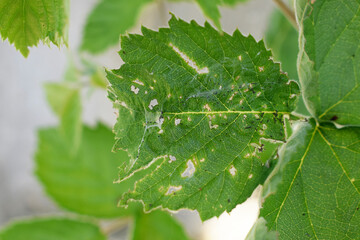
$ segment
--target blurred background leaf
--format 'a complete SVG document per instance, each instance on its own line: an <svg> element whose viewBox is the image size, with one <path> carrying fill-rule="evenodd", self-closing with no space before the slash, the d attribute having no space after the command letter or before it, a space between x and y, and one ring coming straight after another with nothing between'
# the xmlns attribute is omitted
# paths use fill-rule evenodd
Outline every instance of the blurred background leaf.
<svg viewBox="0 0 360 240"><path fill-rule="evenodd" d="M142 7L153 0L101 0L88 17L84 31L81 49L94 53L100 53L109 47L119 43L120 35L135 25L137 18Z"/></svg>
<svg viewBox="0 0 360 240"><path fill-rule="evenodd" d="M67 43L68 1L69 0L52 1L54 0L33 1L11 0L2 0L0 3L0 32L3 40L9 39L10 44L14 44L16 49L20 51L24 57L27 57L29 53L29 47L36 46L40 40L48 44L50 41L59 47L63 43Z"/></svg>
<svg viewBox="0 0 360 240"><path fill-rule="evenodd" d="M43 219L35 219L17 222L13 223L9 226L0 232L0 239L3 240L71 240L105 240L106 238L97 226L91 223L81 221L73 219L59 218L47 218Z"/></svg>
<svg viewBox="0 0 360 240"><path fill-rule="evenodd" d="M135 219L133 232L132 239L135 240L169 240L167 239L176 240L185 240L189 239L183 229L181 225L172 217L168 213L158 210L146 214L142 213L138 214Z"/></svg>

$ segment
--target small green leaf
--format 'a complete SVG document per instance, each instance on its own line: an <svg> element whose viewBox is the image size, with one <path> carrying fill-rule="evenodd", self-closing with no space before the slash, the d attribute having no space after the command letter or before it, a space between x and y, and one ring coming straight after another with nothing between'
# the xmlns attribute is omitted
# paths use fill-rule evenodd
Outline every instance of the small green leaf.
<svg viewBox="0 0 360 240"><path fill-rule="evenodd" d="M122 34L135 25L139 13L143 6L153 1L154 0L101 0L88 17L84 32L81 48L92 53L98 53L119 42L120 34Z"/></svg>
<svg viewBox="0 0 360 240"><path fill-rule="evenodd" d="M305 102L311 114L316 118L322 121L334 121L339 124L360 126L360 87L360 2L356 0L341 1L337 0L318 0L314 1L302 0L298 0L296 3L298 21L300 24L300 34L299 75Z"/></svg>
<svg viewBox="0 0 360 240"><path fill-rule="evenodd" d="M71 147L65 139L59 134L59 130L55 128L43 129L39 131L39 144L36 156L36 173L40 180L43 184L47 193L61 206L69 210L82 214L105 218L110 218L125 215L129 215L137 207L133 203L129 209L118 208L117 203L123 193L134 187L134 181L140 178L136 175L130 179L119 184L112 183L117 179L118 169L122 162L129 158L126 153L122 151L115 154L111 152L114 137L110 129L100 124L94 128L83 127L80 144L76 152L72 151Z"/></svg>
<svg viewBox="0 0 360 240"><path fill-rule="evenodd" d="M248 0L196 0L196 1L202 9L205 15L211 19L214 23L216 27L220 30L221 30L220 16L220 12L218 8L221 5L234 5L239 2L244 2Z"/></svg>
<svg viewBox="0 0 360 240"><path fill-rule="evenodd" d="M0 32L3 40L8 39L11 44L14 43L15 46L26 58L29 53L29 47L36 46L41 39L45 44L49 41L58 46L67 42L67 30L68 0L45 0L41 1L33 0L29 1L23 0L2 0L0 3Z"/></svg>
<svg viewBox="0 0 360 240"><path fill-rule="evenodd" d="M61 218L47 218L43 219L35 219L23 221L19 221L12 224L4 229L0 233L0 239L3 240L69 240L105 240L106 238L97 226L91 223L71 219Z"/></svg>
<svg viewBox="0 0 360 240"><path fill-rule="evenodd" d="M169 240L167 239L176 240L185 240L189 239L181 225L175 220L175 218L170 216L169 214L159 210L157 210L147 214L139 213L135 218L134 228L133 233L132 240L154 240L152 239L160 240Z"/></svg>
<svg viewBox="0 0 360 240"><path fill-rule="evenodd" d="M358 239L360 230L360 148L360 128L349 128L337 129L331 123L323 126L316 126L312 120L310 123L301 123L290 139L280 152L280 159L277 167L271 177L266 183L264 189L265 202L259 215L267 221L268 229L279 232L279 239Z"/></svg>
<svg viewBox="0 0 360 240"><path fill-rule="evenodd" d="M294 110L298 88L296 83L288 81L286 75L280 73L279 65L272 62L270 52L265 49L263 42L256 42L251 36L243 37L238 30L231 36L225 33L221 34L207 24L203 28L194 22L190 24L173 17L169 22L170 28L154 32L145 28L141 29L144 36L132 35L122 38L121 56L125 63L120 69L108 73L108 79L112 85L109 95L119 110L119 117L115 129L117 140L114 149L126 149L131 157L130 161L126 162L120 173L122 179L151 165L159 165L157 169L137 183L135 191L125 195L121 203L126 205L128 199L144 200L146 210L161 206L171 209L188 208L198 210L203 220L220 214L225 211L230 211L238 204L246 200L267 174L269 168L261 158L264 148L260 152L262 138L280 142L285 140L283 116Z"/></svg>

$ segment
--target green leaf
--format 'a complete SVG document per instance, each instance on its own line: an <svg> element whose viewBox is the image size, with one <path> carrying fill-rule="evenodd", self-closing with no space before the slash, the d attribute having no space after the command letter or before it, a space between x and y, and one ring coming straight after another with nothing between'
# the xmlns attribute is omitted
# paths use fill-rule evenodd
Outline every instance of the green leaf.
<svg viewBox="0 0 360 240"><path fill-rule="evenodd" d="M300 123L296 131L280 152L280 158L277 168L265 185L264 190L265 202L259 215L266 219L269 230L276 230L279 234L279 239L358 239L360 230L360 164L360 128L349 128L337 129L331 124L321 126L315 125L313 121L309 123Z"/></svg>
<svg viewBox="0 0 360 240"><path fill-rule="evenodd" d="M360 126L360 113L359 109L360 93L359 83L360 75L360 2L356 0L341 1L335 0L318 0L314 1L302 0L298 0L296 3L298 21L300 24L300 34L299 75L305 102L311 114L316 118L322 121L334 121L339 124Z"/></svg>
<svg viewBox="0 0 360 240"><path fill-rule="evenodd" d="M274 60L280 62L282 71L284 71L288 73L289 78L298 81L297 66L298 44L298 33L294 27L283 14L279 10L275 10L272 14L269 23L265 38L266 46L271 49L274 56ZM305 116L311 116L307 109L305 105L302 97L300 97L297 106L295 110L295 114Z"/></svg>
<svg viewBox="0 0 360 240"><path fill-rule="evenodd" d="M288 82L286 75L280 73L279 65L270 60L270 52L265 49L263 42L256 42L253 37L243 37L238 30L231 36L225 33L221 34L207 24L204 28L193 22L189 24L174 17L169 21L170 29L161 29L157 33L143 27L142 32L144 36L132 35L122 37L122 47L120 54L125 63L120 69L108 73L108 78L112 86L109 94L119 112L119 117L115 129L117 140L114 149L126 149L131 157L119 174L122 179L153 164L160 166L156 170L137 183L135 191L126 195L121 203L126 205L128 199L143 200L146 210L161 206L171 209L188 208L198 210L202 219L220 215L224 211L230 211L238 204L246 200L267 174L268 168L261 159L262 151L260 138L285 141L283 117L294 109L298 87L295 82Z"/></svg>
<svg viewBox="0 0 360 240"><path fill-rule="evenodd" d="M265 218L259 218L255 223L254 225L248 234L245 240L278 240L277 233L273 231L269 232L266 226L266 221L263 219Z"/></svg>
<svg viewBox="0 0 360 240"><path fill-rule="evenodd" d="M129 29L135 25L139 13L143 6L153 1L154 0L101 0L88 17L83 36L82 44L81 48L92 53L100 53L109 47L118 43L121 34L125 33Z"/></svg>
<svg viewBox="0 0 360 240"><path fill-rule="evenodd" d="M71 219L61 218L46 218L44 219L35 219L24 221L19 221L12 224L0 232L0 239L3 240L50 240L77 240L81 239L86 240L105 240L106 238L101 232L99 228L94 224Z"/></svg>
<svg viewBox="0 0 360 240"><path fill-rule="evenodd" d="M175 219L175 218L170 216L169 214L159 210L148 213L149 214L140 213L136 216L134 226L133 234L132 239L135 240L154 240L152 239L161 240L166 240L170 239L175 240L185 240L189 239L184 231L182 227Z"/></svg>
<svg viewBox="0 0 360 240"><path fill-rule="evenodd" d="M49 83L45 84L45 90L48 101L54 113L58 116L60 120L59 133L64 139L67 143L69 147L73 148L74 152L78 146L81 136L82 123L81 116L82 107L81 104L81 98L80 94L79 87L70 83L62 82L64 83Z"/></svg>
<svg viewBox="0 0 360 240"><path fill-rule="evenodd" d="M39 144L36 156L36 173L45 188L46 192L61 206L69 210L82 214L105 218L111 218L130 214L137 209L138 205L132 204L129 209L118 208L117 203L123 193L134 187L135 180L139 179L138 175L130 179L119 184L114 184L118 174L118 166L129 157L123 150L115 154L111 152L114 137L110 129L100 124L94 128L83 127L80 144L76 152L73 151L66 139L62 137L57 128L53 128L43 129L39 131Z"/></svg>
<svg viewBox="0 0 360 240"><path fill-rule="evenodd" d="M232 6L239 2L244 2L248 0L196 0L196 1L202 9L205 15L213 21L216 27L220 30L222 30L221 29L220 16L221 18L220 12L218 7L221 5L232 5Z"/></svg>
<svg viewBox="0 0 360 240"><path fill-rule="evenodd" d="M63 42L67 43L67 26L68 4L67 0L45 0L41 1L37 0L2 0L0 3L0 32L3 40L8 39L11 44L14 43L15 46L26 58L29 53L29 47L36 46L41 39L45 43L50 41L59 47Z"/></svg>
<svg viewBox="0 0 360 240"><path fill-rule="evenodd" d="M290 79L298 80L297 69L296 65L298 52L298 33L291 23L290 23L280 10L275 10L272 14L269 20L269 24L266 32L265 39L266 46L271 49L275 60L280 62L282 71L287 72Z"/></svg>

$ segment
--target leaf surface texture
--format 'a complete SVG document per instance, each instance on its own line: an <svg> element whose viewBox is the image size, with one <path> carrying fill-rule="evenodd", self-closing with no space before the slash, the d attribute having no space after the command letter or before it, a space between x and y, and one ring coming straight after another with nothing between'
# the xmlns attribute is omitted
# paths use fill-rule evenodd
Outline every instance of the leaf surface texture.
<svg viewBox="0 0 360 240"><path fill-rule="evenodd" d="M264 191L265 202L259 215L267 220L267 225L270 230L276 230L279 234L279 239L358 239L360 228L360 163L360 128L349 128L337 129L331 124L317 126L312 121L308 123L301 123L298 129L283 148L280 153L279 163L270 179L266 182Z"/></svg>
<svg viewBox="0 0 360 240"><path fill-rule="evenodd" d="M114 150L122 149L127 151L131 157L130 161L126 162L120 172L120 181L154 164L159 167L137 183L135 191L125 195L121 203L126 205L128 199L143 200L146 210L161 206L171 209L189 208L198 210L203 220L232 209L238 204L246 200L267 174L269 167L261 157L268 147L262 148L261 139L269 139L279 141L285 141L283 116L294 110L298 88L296 83L288 81L286 75L280 73L279 65L272 62L270 52L265 49L263 42L257 42L250 36L245 38L237 30L232 36L219 33L208 24L203 27L193 22L187 23L174 17L169 21L170 27L156 32L143 28L142 35L131 35L122 37L122 47L120 54L125 63L120 69L108 72L108 79L112 85L109 94L119 112L119 118L114 130L117 138Z"/></svg>
<svg viewBox="0 0 360 240"><path fill-rule="evenodd" d="M360 0L354 0L343 1L333 0L318 0L314 1L298 0L296 3L298 21L300 24L300 56L298 65L300 70L299 75L305 102L310 112L313 116L321 121L334 121L339 124L346 125L360 126L360 110L359 106L360 96L360 90L359 86L360 76Z"/></svg>
<svg viewBox="0 0 360 240"><path fill-rule="evenodd" d="M68 0L2 0L0 3L0 32L3 40L8 39L11 44L14 43L15 46L26 58L29 53L29 47L36 46L40 40L46 43L50 41L58 46L67 42L67 30Z"/></svg>

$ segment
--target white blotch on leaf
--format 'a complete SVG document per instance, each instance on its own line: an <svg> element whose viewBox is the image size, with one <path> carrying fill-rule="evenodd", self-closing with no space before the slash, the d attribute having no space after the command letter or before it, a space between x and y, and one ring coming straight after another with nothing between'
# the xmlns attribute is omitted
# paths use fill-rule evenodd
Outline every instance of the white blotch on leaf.
<svg viewBox="0 0 360 240"><path fill-rule="evenodd" d="M180 56L189 66L195 70L196 70L197 73L201 74L205 74L209 73L209 69L206 67L200 69L197 64L184 53L178 48L171 43L169 45L173 50L180 55Z"/></svg>
<svg viewBox="0 0 360 240"><path fill-rule="evenodd" d="M239 61L242 61L242 56L240 54L238 57Z"/></svg>
<svg viewBox="0 0 360 240"><path fill-rule="evenodd" d="M261 94L261 92L258 92L256 95L256 97L259 97Z"/></svg>
<svg viewBox="0 0 360 240"><path fill-rule="evenodd" d="M133 82L138 84L144 86L144 83L137 79L133 81Z"/></svg>
<svg viewBox="0 0 360 240"><path fill-rule="evenodd" d="M140 89L136 87L133 85L131 85L131 91L135 93L136 94L138 94Z"/></svg>
<svg viewBox="0 0 360 240"><path fill-rule="evenodd" d="M232 101L234 97L238 92L233 93L230 97L229 100L230 101Z"/></svg>
<svg viewBox="0 0 360 240"><path fill-rule="evenodd" d="M259 72L263 72L264 71L264 67L263 66L259 66L261 67L258 67Z"/></svg>
<svg viewBox="0 0 360 240"><path fill-rule="evenodd" d="M175 119L175 124L176 126L180 124L181 120L182 119Z"/></svg>
<svg viewBox="0 0 360 240"><path fill-rule="evenodd" d="M232 165L229 170L229 171L232 176L236 176L235 175L237 171L237 169Z"/></svg>
<svg viewBox="0 0 360 240"><path fill-rule="evenodd" d="M176 161L176 157L171 155L169 155L169 160L170 158L169 163Z"/></svg>
<svg viewBox="0 0 360 240"><path fill-rule="evenodd" d="M120 105L126 108L128 108L127 104L126 103L122 101L121 103L120 101Z"/></svg>
<svg viewBox="0 0 360 240"><path fill-rule="evenodd" d="M187 168L185 170L181 175L183 177L192 177L195 171L195 167L192 161L190 160L188 160L187 164Z"/></svg>
<svg viewBox="0 0 360 240"><path fill-rule="evenodd" d="M205 160L205 158L203 158L199 160L201 161L199 162L204 162Z"/></svg>
<svg viewBox="0 0 360 240"><path fill-rule="evenodd" d="M250 180L253 176L253 174L250 174L248 177Z"/></svg>
<svg viewBox="0 0 360 240"><path fill-rule="evenodd" d="M152 101L151 99L149 106L148 106L152 111L153 107L155 107L157 104L158 106L158 102L157 99L153 99Z"/></svg>
<svg viewBox="0 0 360 240"><path fill-rule="evenodd" d="M166 193L165 194L165 195L169 195L176 192L181 190L182 188L181 184L180 186L169 186L169 187Z"/></svg>
<svg viewBox="0 0 360 240"><path fill-rule="evenodd" d="M211 109L209 105L207 104L203 106L203 108L209 111L211 111Z"/></svg>
<svg viewBox="0 0 360 240"><path fill-rule="evenodd" d="M209 128L212 129L216 129L220 126L215 124L213 126L212 121L213 118L214 120L215 116L208 115L209 121Z"/></svg>

